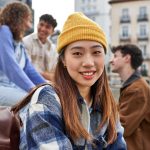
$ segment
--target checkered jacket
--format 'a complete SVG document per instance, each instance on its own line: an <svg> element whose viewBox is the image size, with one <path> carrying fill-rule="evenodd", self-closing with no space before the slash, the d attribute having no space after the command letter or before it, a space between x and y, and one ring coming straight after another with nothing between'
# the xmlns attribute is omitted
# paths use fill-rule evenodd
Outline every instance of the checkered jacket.
<svg viewBox="0 0 150 150"><path fill-rule="evenodd" d="M33 100L24 108L20 112L20 116L23 122L23 126L20 131L21 136L20 139L20 150L104 150L102 149L111 150L126 150L126 145L122 135L123 135L123 129L121 126L119 120L116 126L117 130L117 134L118 136L116 140L112 145L108 145L106 141L107 131L108 122L105 124L99 133L94 133L95 129L98 125L98 123L101 119L101 110L91 108L89 109L86 104L82 97L79 97L79 105L81 105L82 112L81 116L81 120L84 126L94 137L94 141L95 147L83 139L80 139L74 143L65 132L65 128L64 121L62 115L62 111L59 98L55 91L53 87L48 85L41 89L38 96Z"/></svg>

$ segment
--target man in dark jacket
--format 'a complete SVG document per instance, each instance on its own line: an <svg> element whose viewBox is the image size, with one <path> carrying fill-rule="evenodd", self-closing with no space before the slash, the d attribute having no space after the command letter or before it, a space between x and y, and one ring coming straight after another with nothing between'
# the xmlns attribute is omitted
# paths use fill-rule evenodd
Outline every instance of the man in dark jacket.
<svg viewBox="0 0 150 150"><path fill-rule="evenodd" d="M120 75L122 82L122 86L120 90L119 106L120 112L120 116L121 122L125 129L124 136L127 143L128 150L149 150L150 146L150 114L150 88L146 81L140 76L140 71L139 73L138 69L141 65L143 61L142 52L137 46L129 44L131 45L125 45L121 46L121 45L118 46L113 48L112 51L114 53L114 57L110 61L112 69L112 72L118 73Z"/></svg>

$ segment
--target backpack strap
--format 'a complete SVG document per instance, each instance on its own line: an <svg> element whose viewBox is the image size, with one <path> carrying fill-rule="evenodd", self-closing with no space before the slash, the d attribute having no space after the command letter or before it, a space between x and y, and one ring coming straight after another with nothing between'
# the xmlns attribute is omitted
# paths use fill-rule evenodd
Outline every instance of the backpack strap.
<svg viewBox="0 0 150 150"><path fill-rule="evenodd" d="M44 84L43 86L40 86L34 93L31 98L30 102L31 104L35 104L37 102L39 95L40 91L44 88Z"/></svg>
<svg viewBox="0 0 150 150"><path fill-rule="evenodd" d="M52 83L42 83L44 84L40 84L31 90L29 94L28 94L19 102L15 105L11 107L11 112L12 110L15 114L16 113L25 106L31 101L33 95L37 89L45 85L52 85Z"/></svg>

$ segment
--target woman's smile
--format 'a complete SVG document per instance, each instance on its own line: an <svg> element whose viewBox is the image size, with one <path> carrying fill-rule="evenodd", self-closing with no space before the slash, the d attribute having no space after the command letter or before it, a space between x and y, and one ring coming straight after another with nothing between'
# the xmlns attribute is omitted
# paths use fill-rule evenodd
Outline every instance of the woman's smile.
<svg viewBox="0 0 150 150"><path fill-rule="evenodd" d="M81 76L82 75L84 79L89 80L93 78L95 73L97 72L95 71L83 71L85 72L80 72Z"/></svg>

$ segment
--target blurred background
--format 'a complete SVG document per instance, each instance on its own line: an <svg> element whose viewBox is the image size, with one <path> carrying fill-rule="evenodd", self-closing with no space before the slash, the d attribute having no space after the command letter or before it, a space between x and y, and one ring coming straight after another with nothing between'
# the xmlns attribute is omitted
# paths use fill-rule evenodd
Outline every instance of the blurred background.
<svg viewBox="0 0 150 150"><path fill-rule="evenodd" d="M52 14L57 21L58 25L52 37L51 38L56 45L58 35L60 34L63 24L68 15L72 12L77 11L83 12L86 16L90 18L94 21L101 25L105 32L108 40L108 52L106 56L106 67L107 69L109 82L112 89L113 93L117 100L119 96L119 90L121 83L119 76L116 74L111 72L111 68L109 62L110 58L112 57L111 48L120 44L124 44L129 43L135 44L140 47L143 53L144 61L142 65L139 69L146 80L150 84L150 0L64 0L66 1L58 0L51 1L49 0L19 0L28 4L31 9L32 9L33 13L33 25L31 30L27 34L34 32L36 32L36 28L39 18L42 14L47 13ZM0 9L9 2L13 2L15 0L0 0Z"/></svg>

